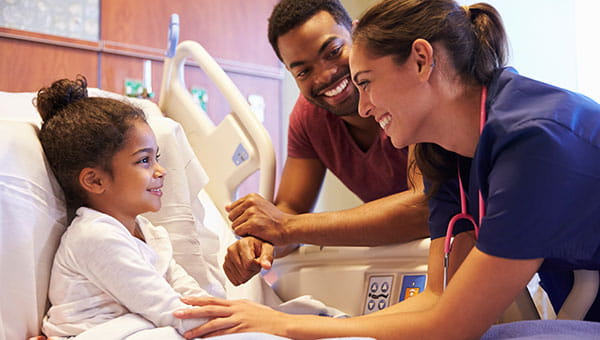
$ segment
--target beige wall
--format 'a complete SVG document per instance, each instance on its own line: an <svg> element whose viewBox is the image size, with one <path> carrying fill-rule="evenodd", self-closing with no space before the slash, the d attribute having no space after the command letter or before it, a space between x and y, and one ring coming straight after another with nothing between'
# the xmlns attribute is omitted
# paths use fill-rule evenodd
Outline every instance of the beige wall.
<svg viewBox="0 0 600 340"><path fill-rule="evenodd" d="M355 19L359 17L363 11L371 5L377 2L377 0L341 0L342 4L344 5L351 17Z"/></svg>

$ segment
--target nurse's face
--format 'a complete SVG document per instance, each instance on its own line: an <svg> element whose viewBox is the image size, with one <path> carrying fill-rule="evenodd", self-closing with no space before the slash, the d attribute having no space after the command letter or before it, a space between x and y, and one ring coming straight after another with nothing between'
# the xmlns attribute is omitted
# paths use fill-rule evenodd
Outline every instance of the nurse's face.
<svg viewBox="0 0 600 340"><path fill-rule="evenodd" d="M326 11L320 11L302 25L291 30L278 38L277 43L283 62L294 78L302 94L310 102L339 116L355 115L357 112L358 94L351 81L348 60L351 41L350 33L344 26L337 24L333 17Z"/></svg>
<svg viewBox="0 0 600 340"><path fill-rule="evenodd" d="M423 141L423 132L426 125L430 103L424 94L427 92L418 73L418 66L409 58L403 65L398 65L393 61L391 56L379 57L371 57L362 46L355 44L352 49L350 56L350 66L353 80L360 94L360 98L358 108L359 114L363 117L373 116L387 135L391 138L392 144L398 148Z"/></svg>

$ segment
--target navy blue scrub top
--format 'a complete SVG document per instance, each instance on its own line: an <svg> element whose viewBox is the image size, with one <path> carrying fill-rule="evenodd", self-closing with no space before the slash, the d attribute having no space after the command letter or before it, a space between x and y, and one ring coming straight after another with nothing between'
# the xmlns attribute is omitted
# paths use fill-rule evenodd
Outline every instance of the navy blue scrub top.
<svg viewBox="0 0 600 340"><path fill-rule="evenodd" d="M572 269L600 270L600 105L584 96L521 76L511 68L500 70L488 86L487 119L473 159L461 158L461 170L466 188L469 213L478 221L478 188L481 192L487 205L476 246L479 250L490 255L514 259L545 258L539 272L542 282L556 310L560 308L572 284ZM461 209L457 181L453 180L444 183L430 201L430 230L432 239L444 236L449 219ZM600 295L585 319L600 321ZM455 233L473 229L464 223L455 227Z"/></svg>

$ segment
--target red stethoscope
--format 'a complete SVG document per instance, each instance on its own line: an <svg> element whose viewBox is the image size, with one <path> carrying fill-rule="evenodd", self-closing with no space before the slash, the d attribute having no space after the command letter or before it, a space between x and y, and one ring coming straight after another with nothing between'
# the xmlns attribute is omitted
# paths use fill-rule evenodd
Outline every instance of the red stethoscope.
<svg viewBox="0 0 600 340"><path fill-rule="evenodd" d="M448 280L449 258L452 247L453 230L455 225L458 221L463 219L470 222L474 229L476 240L478 237L479 231L482 220L485 214L485 204L480 190L478 190L479 218L479 223L476 223L472 215L470 215L467 211L466 195L463 186L460 171L460 165L457 161L459 188L461 207L461 212L453 216L450 220L448 224L445 242L444 245L444 269L443 286L445 291ZM480 110L480 135L482 131L486 120L486 109L485 105L487 97L487 87L482 87Z"/></svg>

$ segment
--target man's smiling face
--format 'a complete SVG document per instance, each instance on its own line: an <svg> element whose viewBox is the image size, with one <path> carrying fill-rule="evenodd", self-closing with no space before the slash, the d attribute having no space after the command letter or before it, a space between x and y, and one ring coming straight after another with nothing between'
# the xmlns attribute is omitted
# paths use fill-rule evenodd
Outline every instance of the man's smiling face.
<svg viewBox="0 0 600 340"><path fill-rule="evenodd" d="M301 92L310 102L339 116L357 115L358 93L350 79L349 58L349 52L351 45L351 36L349 31L343 26L337 23L327 11L320 11L303 24L278 37L278 47L283 61L286 67L292 74Z"/></svg>

